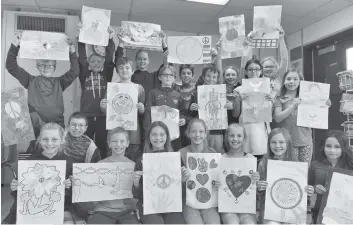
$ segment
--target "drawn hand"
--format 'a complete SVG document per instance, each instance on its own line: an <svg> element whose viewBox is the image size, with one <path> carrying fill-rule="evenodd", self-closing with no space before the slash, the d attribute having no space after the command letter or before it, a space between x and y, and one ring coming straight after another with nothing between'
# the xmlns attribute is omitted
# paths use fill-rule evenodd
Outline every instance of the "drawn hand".
<svg viewBox="0 0 353 225"><path fill-rule="evenodd" d="M199 107L198 104L194 103L192 103L190 107L190 110L193 111L198 111Z"/></svg>
<svg viewBox="0 0 353 225"><path fill-rule="evenodd" d="M190 173L188 169L184 166L182 167L181 168L182 178L182 182L187 182L185 181L189 180L190 176Z"/></svg>
<svg viewBox="0 0 353 225"><path fill-rule="evenodd" d="M83 28L83 24L82 21L79 21L77 25L77 27L79 30Z"/></svg>
<svg viewBox="0 0 353 225"><path fill-rule="evenodd" d="M240 93L240 95L242 99L242 100L246 100L249 96L249 94L247 93Z"/></svg>
<svg viewBox="0 0 353 225"><path fill-rule="evenodd" d="M17 191L19 184L18 180L14 179L11 181L10 187L11 191Z"/></svg>
<svg viewBox="0 0 353 225"><path fill-rule="evenodd" d="M133 180L134 183L134 185L137 189L139 186L139 182L141 178L142 174L142 171L135 171L134 182Z"/></svg>
<svg viewBox="0 0 353 225"><path fill-rule="evenodd" d="M251 178L252 182L256 182L255 183L259 182L260 178L260 176L258 172L254 172L251 174Z"/></svg>
<svg viewBox="0 0 353 225"><path fill-rule="evenodd" d="M313 195L314 193L314 187L310 185L309 185L305 187L305 192L306 190L307 194L309 197Z"/></svg>
<svg viewBox="0 0 353 225"><path fill-rule="evenodd" d="M14 40L13 43L16 47L19 46L22 38L22 32L15 32L14 36Z"/></svg>
<svg viewBox="0 0 353 225"><path fill-rule="evenodd" d="M106 109L107 107L107 99L102 99L100 103L100 107L103 109Z"/></svg>
<svg viewBox="0 0 353 225"><path fill-rule="evenodd" d="M179 126L184 126L186 122L185 118L181 118L179 121Z"/></svg>
<svg viewBox="0 0 353 225"><path fill-rule="evenodd" d="M137 105L138 112L141 114L143 114L145 110L145 108L142 102L139 102Z"/></svg>
<svg viewBox="0 0 353 225"><path fill-rule="evenodd" d="M261 180L263 181L258 181L257 184L257 190L259 191L263 191L267 188L268 184L267 181Z"/></svg>
<svg viewBox="0 0 353 225"><path fill-rule="evenodd" d="M228 101L227 102L224 107L225 108L228 110L232 110L234 107L232 102Z"/></svg>
<svg viewBox="0 0 353 225"><path fill-rule="evenodd" d="M66 40L68 45L69 45L69 51L70 53L74 53L75 51L75 47L71 39L70 38L66 38L68 39Z"/></svg>
<svg viewBox="0 0 353 225"><path fill-rule="evenodd" d="M329 98L326 102L326 105L329 107L331 107L332 103L330 99Z"/></svg>
<svg viewBox="0 0 353 225"><path fill-rule="evenodd" d="M66 189L69 189L70 188L72 184L71 179L72 176L69 177L71 178L67 178L69 179L64 180L63 184L64 184Z"/></svg>
<svg viewBox="0 0 353 225"><path fill-rule="evenodd" d="M213 180L212 182L212 186L217 189L221 186L221 183L218 181Z"/></svg>
<svg viewBox="0 0 353 225"><path fill-rule="evenodd" d="M301 103L301 99L299 98L294 98L292 104L293 109L297 108L300 103Z"/></svg>
<svg viewBox="0 0 353 225"><path fill-rule="evenodd" d="M324 194L326 192L326 188L321 185L316 185L315 188L315 192L318 194Z"/></svg>

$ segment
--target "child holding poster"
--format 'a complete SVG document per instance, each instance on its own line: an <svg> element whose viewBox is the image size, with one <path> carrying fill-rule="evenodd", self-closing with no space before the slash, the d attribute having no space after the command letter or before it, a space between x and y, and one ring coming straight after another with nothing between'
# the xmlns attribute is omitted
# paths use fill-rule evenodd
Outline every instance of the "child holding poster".
<svg viewBox="0 0 353 225"><path fill-rule="evenodd" d="M323 158L321 161L314 161L309 168L308 181L309 184L315 186L315 192L317 195L315 205L312 209L313 217L313 221L316 225L318 219L319 209L321 205L322 195L327 191L325 187L327 176L327 170L323 169L328 167L339 168L347 170L353 170L353 160L352 151L349 145L348 138L344 132L339 130L332 130L328 132L326 137L321 144L321 151Z"/></svg>
<svg viewBox="0 0 353 225"><path fill-rule="evenodd" d="M143 215L143 179L141 179L143 168L142 156L136 163L135 167L135 171L134 188L135 186L134 196L139 199L138 207L142 224L185 224L184 218L180 212ZM163 122L159 121L154 121L148 128L146 132L144 148L144 153L172 152L174 151L171 144L170 135L168 128ZM190 175L187 169L183 166L181 169L182 177L182 182L186 181Z"/></svg>
<svg viewBox="0 0 353 225"><path fill-rule="evenodd" d="M259 197L260 205L260 211L259 209L260 217L260 223L276 223L276 221L269 221L264 219L265 201L265 191L268 185L266 181L267 173L267 168L268 160L294 161L291 153L292 143L290 135L287 129L283 128L276 128L270 132L267 145L268 150L266 154L261 161L258 166L258 172L260 176L260 181L257 182L257 188ZM314 187L309 185L305 189L308 196L312 196L314 192Z"/></svg>

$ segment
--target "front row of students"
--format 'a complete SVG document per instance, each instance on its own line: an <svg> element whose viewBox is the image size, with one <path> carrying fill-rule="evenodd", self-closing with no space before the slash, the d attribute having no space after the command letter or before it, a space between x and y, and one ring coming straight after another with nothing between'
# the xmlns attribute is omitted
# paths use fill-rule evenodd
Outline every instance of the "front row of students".
<svg viewBox="0 0 353 225"><path fill-rule="evenodd" d="M231 213L218 213L217 208L197 209L184 205L182 213L164 213L148 215L143 215L143 210L142 157L138 158L135 167L135 175L133 185L133 191L135 199L116 200L110 201L94 202L91 214L87 220L88 224L139 223L138 215L142 224L163 224L167 223L182 224L230 224L263 223L276 222L264 220L264 210L267 168L268 159L274 160L293 161L293 152L291 138L288 131L284 128L278 128L271 131L268 140L267 153L261 161L258 167L258 172L253 174L251 179L257 183L259 207L259 218L257 219L255 214ZM72 147L75 143L79 147L82 143L87 146L82 130L78 131L86 122L85 117L75 114L70 117L69 131L66 135L62 127L54 123L45 124L42 128L37 142L36 151L29 160L66 160L67 174L64 183L67 190L65 201L65 210L73 211L70 194L72 166L73 162L94 162L91 160L102 162L133 162L125 156L125 152L129 145L129 132L119 127L109 131L108 144L112 152L112 156L100 161L95 147L81 148L66 148L62 151L62 146L67 144L67 135L75 136L76 143L69 142ZM307 195L312 196L315 192L320 195L327 190L323 187L326 177L321 167L335 167L353 171L352 152L349 147L346 135L341 131L330 131L321 148L323 155L323 161L312 163L309 170L309 184L306 188ZM183 183L189 179L190 173L185 167L187 153L213 153L217 151L207 146L207 137L208 133L206 125L203 120L195 118L191 120L187 127L186 132L191 144L179 150L181 156L182 166L181 171ZM162 122L156 121L149 126L146 133L144 147L144 153L173 152L168 127ZM226 153L222 157L234 158L255 157L245 152L243 146L247 137L246 131L242 125L236 124L230 124L224 138ZM5 221L7 223L15 223L16 217L16 201ZM11 189L15 197L19 182L14 179L11 183ZM317 220L318 208L313 209L314 219ZM214 181L214 188L218 188L220 183ZM321 204L316 201L316 206Z"/></svg>

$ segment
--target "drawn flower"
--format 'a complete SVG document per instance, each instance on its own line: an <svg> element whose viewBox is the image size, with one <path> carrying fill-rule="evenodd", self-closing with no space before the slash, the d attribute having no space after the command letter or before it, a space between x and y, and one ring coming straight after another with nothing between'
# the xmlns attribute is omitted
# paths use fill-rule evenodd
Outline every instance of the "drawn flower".
<svg viewBox="0 0 353 225"><path fill-rule="evenodd" d="M59 202L61 199L61 194L58 192L51 192L50 199L48 200L55 202Z"/></svg>
<svg viewBox="0 0 353 225"><path fill-rule="evenodd" d="M56 168L55 166L48 166L44 164L44 165L37 163L34 167L30 167L26 173L22 174L22 177L25 179L20 183L24 186L22 190L24 191L28 191L29 195L32 196L34 195L37 199L45 195L49 196L51 191L54 191L61 183L61 178L59 177L59 173L60 173Z"/></svg>
<svg viewBox="0 0 353 225"><path fill-rule="evenodd" d="M25 194L24 192L21 196L21 201L26 202L31 199L31 197L27 191Z"/></svg>

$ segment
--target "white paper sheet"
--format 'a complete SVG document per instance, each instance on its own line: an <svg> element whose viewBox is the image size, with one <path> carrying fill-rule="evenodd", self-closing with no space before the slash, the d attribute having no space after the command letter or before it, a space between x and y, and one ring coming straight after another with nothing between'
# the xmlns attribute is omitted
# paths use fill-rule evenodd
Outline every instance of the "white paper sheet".
<svg viewBox="0 0 353 225"><path fill-rule="evenodd" d="M199 118L205 121L209 130L218 130L227 129L228 125L227 113L227 109L225 108L226 102L226 84L221 84L219 85L206 85L198 86L198 91L197 89L198 94Z"/></svg>
<svg viewBox="0 0 353 225"><path fill-rule="evenodd" d="M169 63L186 64L204 64L211 63L212 59L211 52L211 45L212 41L211 36L168 36L168 52L169 50L168 61Z"/></svg>
<svg viewBox="0 0 353 225"><path fill-rule="evenodd" d="M179 152L169 152L167 153L143 153L143 189L144 215L150 214L174 212L182 212L182 197L181 174L181 161Z"/></svg>
<svg viewBox="0 0 353 225"><path fill-rule="evenodd" d="M67 35L62 33L47 32L35 31L24 31L22 35L21 42L20 54L20 58L38 59L55 60L69 60L69 46L67 42Z"/></svg>
<svg viewBox="0 0 353 225"><path fill-rule="evenodd" d="M268 160L267 173L267 179L268 185L266 190L265 211L264 219L288 223L299 224L305 224L307 215L307 194L304 188L307 186L308 170L308 164L305 162L294 162L275 160Z"/></svg>
<svg viewBox="0 0 353 225"><path fill-rule="evenodd" d="M72 195L72 202L85 202L109 200L133 198L132 189L133 184L135 163L131 162L119 162L115 163L74 163L73 166Z"/></svg>
<svg viewBox="0 0 353 225"><path fill-rule="evenodd" d="M221 154L219 153L187 153L187 167L190 173L190 177L186 184L186 205L196 209L206 209L218 206L218 194L217 189L212 186L212 181L219 181L219 162Z"/></svg>
<svg viewBox="0 0 353 225"><path fill-rule="evenodd" d="M180 137L179 124L179 110L170 107L165 105L162 106L152 106L151 109L151 118L152 122L157 121L161 121L165 123L169 129L171 140L174 140Z"/></svg>
<svg viewBox="0 0 353 225"><path fill-rule="evenodd" d="M66 161L62 160L57 161L53 160L29 160L21 161L18 162L18 180L19 184L17 194L17 224L63 224L64 220L64 210L65 186L63 183L65 179L66 169Z"/></svg>
<svg viewBox="0 0 353 225"><path fill-rule="evenodd" d="M79 37L79 41L83 43L90 44L94 45L107 46L109 38L108 28L110 24L111 10L102 9L94 8L86 6L83 6L81 15L83 26L80 31Z"/></svg>
<svg viewBox="0 0 353 225"><path fill-rule="evenodd" d="M137 104L138 102L138 85L134 83L108 83L107 94L107 105L106 128L109 130L113 129L117 127L123 127L127 130L137 130L138 116Z"/></svg>

